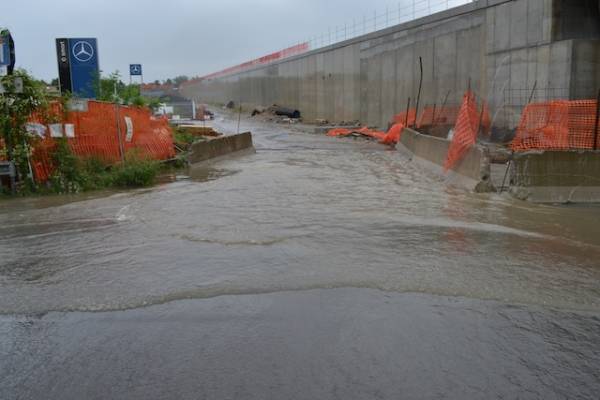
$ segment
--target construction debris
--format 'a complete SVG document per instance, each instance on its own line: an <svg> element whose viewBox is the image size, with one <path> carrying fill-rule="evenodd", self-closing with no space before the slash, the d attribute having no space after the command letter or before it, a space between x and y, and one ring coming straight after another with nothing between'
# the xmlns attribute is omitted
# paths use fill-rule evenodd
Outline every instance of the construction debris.
<svg viewBox="0 0 600 400"><path fill-rule="evenodd" d="M294 124L302 121L301 114L299 110L282 107L275 104L267 108L265 107L255 107L250 116L254 117L258 116L262 116L262 119L266 122L285 123Z"/></svg>

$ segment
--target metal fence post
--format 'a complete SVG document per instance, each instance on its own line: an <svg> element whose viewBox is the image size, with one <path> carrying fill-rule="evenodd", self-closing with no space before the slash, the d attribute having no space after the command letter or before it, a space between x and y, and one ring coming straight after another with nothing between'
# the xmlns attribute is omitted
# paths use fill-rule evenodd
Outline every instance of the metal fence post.
<svg viewBox="0 0 600 400"><path fill-rule="evenodd" d="M376 31L377 29L377 12L375 9L374 16L374 30L372 31Z"/></svg>
<svg viewBox="0 0 600 400"><path fill-rule="evenodd" d="M401 3L398 3L398 23L399 25L402 21L401 20Z"/></svg>
<svg viewBox="0 0 600 400"><path fill-rule="evenodd" d="M387 5L386 6L386 21L385 28L389 27L389 9Z"/></svg>
<svg viewBox="0 0 600 400"><path fill-rule="evenodd" d="M598 92L596 108L596 114L594 130L594 150L598 150L598 125L600 121L600 89Z"/></svg>

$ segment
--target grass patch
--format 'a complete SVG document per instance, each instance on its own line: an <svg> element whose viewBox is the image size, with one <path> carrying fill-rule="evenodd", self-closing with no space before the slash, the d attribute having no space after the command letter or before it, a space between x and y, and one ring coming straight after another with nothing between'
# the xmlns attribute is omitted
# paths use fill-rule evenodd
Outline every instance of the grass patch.
<svg viewBox="0 0 600 400"><path fill-rule="evenodd" d="M142 159L134 156L127 159L124 164L112 168L110 172L111 181L113 186L124 188L137 187L145 187L153 185L160 170L160 164L157 162L152 160Z"/></svg>
<svg viewBox="0 0 600 400"><path fill-rule="evenodd" d="M56 169L49 181L48 189L54 193L76 193L113 187L128 188L146 187L152 185L161 169L161 163L148 159L133 150L127 153L124 163L110 166L99 158L92 158L80 159L73 154L65 139L57 141L57 146L53 154L53 159ZM44 192L43 187L40 192Z"/></svg>

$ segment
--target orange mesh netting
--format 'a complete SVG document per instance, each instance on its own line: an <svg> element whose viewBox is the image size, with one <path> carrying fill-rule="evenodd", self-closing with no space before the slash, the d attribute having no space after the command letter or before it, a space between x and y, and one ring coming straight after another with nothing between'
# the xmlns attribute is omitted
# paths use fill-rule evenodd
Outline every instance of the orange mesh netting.
<svg viewBox="0 0 600 400"><path fill-rule="evenodd" d="M399 140L404 127L403 123L396 123L386 132L376 131L365 127L358 129L335 128L328 131L327 136L336 137L348 136L353 134L357 134L377 139L381 144L392 145L398 143Z"/></svg>
<svg viewBox="0 0 600 400"><path fill-rule="evenodd" d="M416 118L416 109L412 108L408 110L408 120L407 117L407 113L406 111L396 114L393 118L393 122L396 123L408 124L408 126L412 126L415 124Z"/></svg>
<svg viewBox="0 0 600 400"><path fill-rule="evenodd" d="M480 113L479 113L474 93L469 91L465 94L463 102L460 108L454 130L454 135L448 151L447 157L444 168L447 171L455 166L457 162L461 160L472 145L476 143L479 127Z"/></svg>
<svg viewBox="0 0 600 400"><path fill-rule="evenodd" d="M426 106L420 116L417 126L419 128L426 126L441 125L454 125L456 121L460 107L461 106L450 106L452 105L442 107Z"/></svg>
<svg viewBox="0 0 600 400"><path fill-rule="evenodd" d="M382 144L393 145L399 142L400 141L401 133L403 132L404 128L404 123L396 123L389 129L387 133L381 141L380 141Z"/></svg>
<svg viewBox="0 0 600 400"><path fill-rule="evenodd" d="M175 155L173 144L172 131L166 118L157 119L152 116L149 109L133 107L118 106L118 111L115 104L92 101L88 101L88 111L76 112L70 112L66 118L62 115L61 105L57 103L52 104L50 110L55 119L61 119L61 124L73 124L74 136L66 138L74 154L82 158L96 157L109 164L114 164L120 162L122 158L121 143L124 153L134 149L143 157L158 160L163 160L171 158ZM41 182L47 181L53 170L52 159L50 155L55 145L55 140L50 136L49 128L41 140L34 145L32 156L32 166L36 179ZM38 112L30 117L30 122L42 123L44 119Z"/></svg>
<svg viewBox="0 0 600 400"><path fill-rule="evenodd" d="M575 101L557 100L550 102L529 104L525 109L518 127L516 135L511 145L512 149L516 151L523 151L540 149L547 150L594 149L594 125L596 120L597 100L579 100ZM600 143L600 137L597 142Z"/></svg>
<svg viewBox="0 0 600 400"><path fill-rule="evenodd" d="M383 140L387 133L384 132L372 130L367 127L362 127L364 128L357 129L335 128L328 131L327 136L337 137L344 136L348 136L353 134L357 134L373 138L380 140Z"/></svg>

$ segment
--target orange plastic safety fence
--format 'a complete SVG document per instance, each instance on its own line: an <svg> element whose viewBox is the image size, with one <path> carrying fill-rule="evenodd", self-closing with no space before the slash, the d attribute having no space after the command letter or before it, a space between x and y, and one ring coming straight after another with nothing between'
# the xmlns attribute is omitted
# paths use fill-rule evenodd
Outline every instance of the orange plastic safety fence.
<svg viewBox="0 0 600 400"><path fill-rule="evenodd" d="M374 138L379 140L383 140L387 133L383 132L369 129L368 127L362 127L364 128L357 129L335 128L328 131L327 136L337 137L338 136L347 136L354 133L363 135L365 136Z"/></svg>
<svg viewBox="0 0 600 400"><path fill-rule="evenodd" d="M383 144L392 145L393 145L399 142L400 140L401 135L405 127L403 123L396 123L390 128L384 137L380 142Z"/></svg>
<svg viewBox="0 0 600 400"><path fill-rule="evenodd" d="M412 108L408 110L408 119L407 116L407 111L404 111L397 114L393 117L393 123L397 123L408 124L408 126L412 126L415 124L416 120L416 109Z"/></svg>
<svg viewBox="0 0 600 400"><path fill-rule="evenodd" d="M479 128L479 124L481 117L476 102L475 95L471 92L466 92L463 102L459 111L454 130L454 135L448 151L447 157L444 168L447 171L455 166L457 162L461 160L472 145L476 143Z"/></svg>
<svg viewBox="0 0 600 400"><path fill-rule="evenodd" d="M544 150L594 149L594 125L596 118L597 100L579 100L575 101L557 100L549 102L529 104L525 109L518 127L516 135L511 146L514 151ZM600 123L597 131L600 132ZM597 142L600 144L600 137Z"/></svg>
<svg viewBox="0 0 600 400"><path fill-rule="evenodd" d="M365 127L358 129L336 128L329 130L327 134L328 136L335 137L347 136L353 134L358 134L377 139L381 144L392 145L398 143L400 139L401 134L404 129L404 123L396 123L386 132L376 131Z"/></svg>
<svg viewBox="0 0 600 400"><path fill-rule="evenodd" d="M132 107L118 106L114 104L94 101L88 101L88 111L74 112L69 112L67 118L63 118L61 106L57 102L51 105L50 112L54 119L60 118L63 124L72 124L75 135L67 139L68 143L74 154L82 158L98 158L109 164L119 163L126 152L134 149L143 157L158 160L170 159L175 155L173 143L172 131L166 118L155 119L148 109ZM32 166L36 180L43 183L51 176L54 166L50 155L56 143L48 131L44 137L35 145L32 152ZM30 118L30 122L44 123L44 117L37 112Z"/></svg>
<svg viewBox="0 0 600 400"><path fill-rule="evenodd" d="M454 125L457 119L458 114L461 106L451 105L441 107L426 106L420 116L417 126L419 128L426 126L443 125Z"/></svg>
<svg viewBox="0 0 600 400"><path fill-rule="evenodd" d="M39 182L44 182L48 180L54 170L54 164L51 155L56 143L53 141L42 141L33 148L31 162L35 178Z"/></svg>

